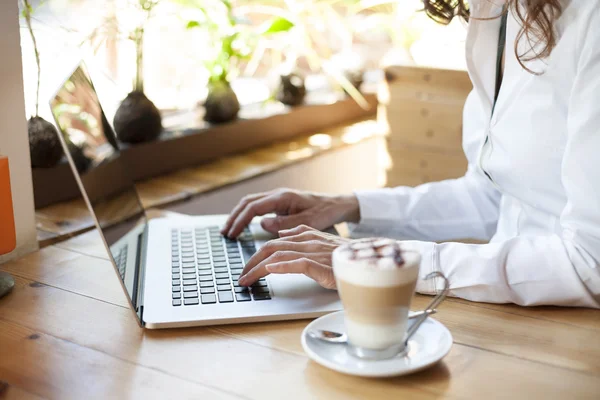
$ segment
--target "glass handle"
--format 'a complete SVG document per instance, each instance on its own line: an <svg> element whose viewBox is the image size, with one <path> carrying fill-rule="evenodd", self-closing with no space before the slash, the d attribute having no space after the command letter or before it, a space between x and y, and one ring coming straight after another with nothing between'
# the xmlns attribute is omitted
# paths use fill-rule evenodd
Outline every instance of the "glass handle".
<svg viewBox="0 0 600 400"><path fill-rule="evenodd" d="M425 309L423 315L417 318L416 320L407 332L405 341L405 345L407 345L409 340L416 332L422 324L428 317L428 312L438 307L438 306L446 297L449 290L449 282L447 278L440 272L435 272L428 274L425 278L425 280L429 280L437 277L442 278L444 282L444 286L442 290L432 301Z"/></svg>

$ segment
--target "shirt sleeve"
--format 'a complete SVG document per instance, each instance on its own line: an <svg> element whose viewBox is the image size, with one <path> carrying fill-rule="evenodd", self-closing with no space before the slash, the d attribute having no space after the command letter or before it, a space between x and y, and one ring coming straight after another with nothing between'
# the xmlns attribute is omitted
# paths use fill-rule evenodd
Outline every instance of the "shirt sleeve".
<svg viewBox="0 0 600 400"><path fill-rule="evenodd" d="M496 231L501 194L483 174L477 165L477 161L484 139L485 115L478 105L475 91L468 96L463 113L463 148L469 164L468 171L464 177L421 185L417 187L397 187L355 192L359 202L361 220L359 224L351 224L350 228L353 236L357 237L374 236L384 236L402 239L414 239L436 241L442 241L456 239L470 239L489 240Z"/></svg>
<svg viewBox="0 0 600 400"><path fill-rule="evenodd" d="M502 303L510 302L526 306L541 305L579 306L600 308L600 160L600 104L597 97L600 92L600 32L589 33L579 43L583 43L569 106L567 133L568 137L562 164L562 183L567 196L567 203L560 217L561 229L560 234L535 237L516 237L505 242L477 245L455 243L437 244L425 242L405 242L421 251L423 256L421 276L433 271L442 271L450 281L452 295L475 301ZM441 288L441 282L420 282L416 290L426 293L432 293ZM590 25L590 29L597 29L597 25Z"/></svg>

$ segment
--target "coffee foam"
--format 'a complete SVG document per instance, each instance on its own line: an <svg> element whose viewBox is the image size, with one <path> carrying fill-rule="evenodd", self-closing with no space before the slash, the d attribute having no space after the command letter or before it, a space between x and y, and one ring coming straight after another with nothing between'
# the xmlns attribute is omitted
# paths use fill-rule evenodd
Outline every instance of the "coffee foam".
<svg viewBox="0 0 600 400"><path fill-rule="evenodd" d="M396 286L415 281L418 277L418 273L421 257L417 252L404 250L399 247L397 242L387 239L373 239L365 241L358 241L338 248L334 251L332 259L335 277L355 285L381 287Z"/></svg>

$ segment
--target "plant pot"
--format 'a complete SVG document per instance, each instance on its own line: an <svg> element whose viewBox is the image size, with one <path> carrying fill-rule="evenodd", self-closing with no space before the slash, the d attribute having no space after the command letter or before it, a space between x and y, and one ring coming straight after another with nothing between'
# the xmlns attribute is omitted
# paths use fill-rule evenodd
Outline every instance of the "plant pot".
<svg viewBox="0 0 600 400"><path fill-rule="evenodd" d="M204 105L206 111L204 116L204 120L211 123L222 123L231 121L237 118L237 116L240 110L240 104L236 94L235 93L228 82L223 82L221 81L210 84L209 94Z"/></svg>
<svg viewBox="0 0 600 400"><path fill-rule="evenodd" d="M156 106L146 96L143 92L137 91L132 91L122 102L117 110L114 119L114 126L118 139L125 143L133 144L151 141L159 137L163 129L161 117L160 113Z"/></svg>
<svg viewBox="0 0 600 400"><path fill-rule="evenodd" d="M7 157L0 156L0 239L0 255L6 254L13 251L16 246L16 237L14 217L12 198L10 179L10 173L8 159Z"/></svg>
<svg viewBox="0 0 600 400"><path fill-rule="evenodd" d="M293 106L297 106L303 103L306 95L306 90L304 78L298 73L289 73L291 74L281 76L280 83L277 90L276 97L277 100L286 105Z"/></svg>
<svg viewBox="0 0 600 400"><path fill-rule="evenodd" d="M56 129L52 124L40 117L36 116L29 119L28 124L28 131L30 148L31 166L35 168L49 168L57 165L63 156L63 150Z"/></svg>

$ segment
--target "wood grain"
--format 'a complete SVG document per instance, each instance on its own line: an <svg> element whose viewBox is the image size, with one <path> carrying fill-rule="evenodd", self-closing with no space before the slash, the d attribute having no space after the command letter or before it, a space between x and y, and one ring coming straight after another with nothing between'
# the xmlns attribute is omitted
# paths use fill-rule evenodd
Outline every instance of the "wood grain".
<svg viewBox="0 0 600 400"><path fill-rule="evenodd" d="M381 87L379 94L380 105L378 119L388 126L387 148L392 165L387 172L387 186L417 186L424 183L438 181L463 176L466 171L467 162L462 149L462 116L464 103L472 87L468 74L464 71L458 71L404 67L392 67L386 70L387 83Z"/></svg>
<svg viewBox="0 0 600 400"><path fill-rule="evenodd" d="M56 398L77 398L89 384L100 397L116 393L123 397L144 397L152 389L156 395L168 395L174 385L184 399L196 390L209 398L294 399L316 398L331 399L363 398L386 399L405 396L420 399L443 397L456 398L573 398L595 398L600 388L600 342L596 330L578 320L599 320L600 312L596 310L556 309L557 318L548 307L543 318L536 318L535 310L512 306L478 304L452 299L443 304L436 318L450 328L456 341L451 352L438 366L409 377L383 380L368 380L341 375L321 367L307 359L300 346L299 334L309 321L298 321L156 331L143 331L137 325L132 314L113 289L119 286L110 263L103 259L52 246L22 260L2 267L17 275L17 288L0 303L0 348L11 348L11 356L0 361L0 379L33 394ZM430 298L416 295L413 309L423 308ZM72 378L75 370L82 376L79 381ZM91 235L86 239L90 245L94 241Z"/></svg>

